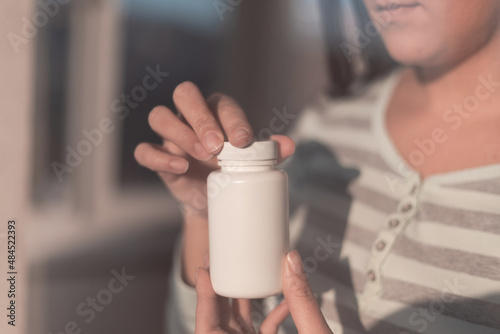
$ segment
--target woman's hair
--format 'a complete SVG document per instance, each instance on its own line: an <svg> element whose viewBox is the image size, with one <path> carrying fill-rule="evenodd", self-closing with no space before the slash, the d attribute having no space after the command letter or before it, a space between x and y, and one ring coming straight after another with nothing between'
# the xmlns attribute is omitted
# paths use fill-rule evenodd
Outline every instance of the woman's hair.
<svg viewBox="0 0 500 334"><path fill-rule="evenodd" d="M379 34L369 36L365 32L371 21L367 10L362 0L320 0L320 7L328 53L327 58L330 73L331 85L329 94L336 97L349 95L354 82L360 81L367 82L377 78L387 73L397 65L389 55ZM347 23L344 6L346 2L351 5L355 21L355 28L357 32L362 32L369 40L367 44L362 47L346 39L346 32ZM359 55L360 59L363 63L363 74L359 77L354 69L355 64L346 52L349 52L353 50Z"/></svg>

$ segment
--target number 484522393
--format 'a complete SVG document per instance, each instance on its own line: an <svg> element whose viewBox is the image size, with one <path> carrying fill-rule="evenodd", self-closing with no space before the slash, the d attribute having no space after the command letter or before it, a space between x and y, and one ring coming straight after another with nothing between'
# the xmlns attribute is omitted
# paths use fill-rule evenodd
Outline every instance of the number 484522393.
<svg viewBox="0 0 500 334"><path fill-rule="evenodd" d="M15 268L16 258L16 231L15 220L9 220L8 223L8 230L7 234L8 234L7 240L8 242L7 246L8 258L9 270L14 272Z"/></svg>

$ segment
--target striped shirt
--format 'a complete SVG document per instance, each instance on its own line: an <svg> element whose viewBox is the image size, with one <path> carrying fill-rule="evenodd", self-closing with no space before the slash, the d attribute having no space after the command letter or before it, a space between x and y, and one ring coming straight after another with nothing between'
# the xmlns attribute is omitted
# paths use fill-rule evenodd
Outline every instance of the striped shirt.
<svg viewBox="0 0 500 334"><path fill-rule="evenodd" d="M500 164L492 165L433 175L422 180L417 172L408 166L393 144L385 127L385 113L400 73L396 72L372 84L359 94L345 99L332 100L323 96L304 110L292 134L298 144L295 154L284 166L289 175L291 212L290 229L291 245L301 254L308 277L326 319L334 333L398 333L422 333L487 334L500 333ZM171 299L168 312L169 333L194 333L196 293L181 280L178 248L171 283ZM263 301L252 315L257 322L279 301L274 297ZM290 316L281 327L280 333L297 333Z"/></svg>

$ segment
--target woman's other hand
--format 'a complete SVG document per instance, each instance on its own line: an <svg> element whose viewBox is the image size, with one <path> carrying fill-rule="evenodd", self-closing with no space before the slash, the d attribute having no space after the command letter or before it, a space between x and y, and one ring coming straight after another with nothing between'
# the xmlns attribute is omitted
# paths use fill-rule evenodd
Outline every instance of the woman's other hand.
<svg viewBox="0 0 500 334"><path fill-rule="evenodd" d="M253 328L251 317L251 301L246 299L234 299L231 304L228 298L218 296L214 291L210 279L208 270L200 267L197 272L196 290L198 297L196 312L196 334L218 334L243 333L276 334L279 326L290 313L300 334L332 334L317 303L306 276L298 252L294 250L287 255L283 268L283 291L285 300L272 310L262 323L258 331Z"/></svg>

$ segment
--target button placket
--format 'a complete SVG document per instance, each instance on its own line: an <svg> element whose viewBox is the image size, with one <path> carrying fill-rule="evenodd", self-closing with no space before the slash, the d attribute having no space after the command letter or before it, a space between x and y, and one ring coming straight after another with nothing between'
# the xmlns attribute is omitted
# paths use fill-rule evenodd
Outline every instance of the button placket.
<svg viewBox="0 0 500 334"><path fill-rule="evenodd" d="M379 233L377 238L373 245L370 257L367 266L367 270L365 273L366 281L364 290L362 294L362 299L365 306L369 305L371 301L375 300L381 294L381 270L380 272L381 265L386 256L395 239L395 234L385 229Z"/></svg>
<svg viewBox="0 0 500 334"><path fill-rule="evenodd" d="M366 274L366 282L364 290L361 296L361 304L363 308L368 308L372 304L371 301L375 300L380 294L382 290L381 273L381 266L383 261L387 256L389 251L399 235L407 224L413 219L417 211L417 198L419 194L421 182L418 174L413 174L407 180L408 182L406 186L405 196L399 201L396 211L389 215L386 220L385 228L378 233L377 238L374 242L368 263Z"/></svg>

